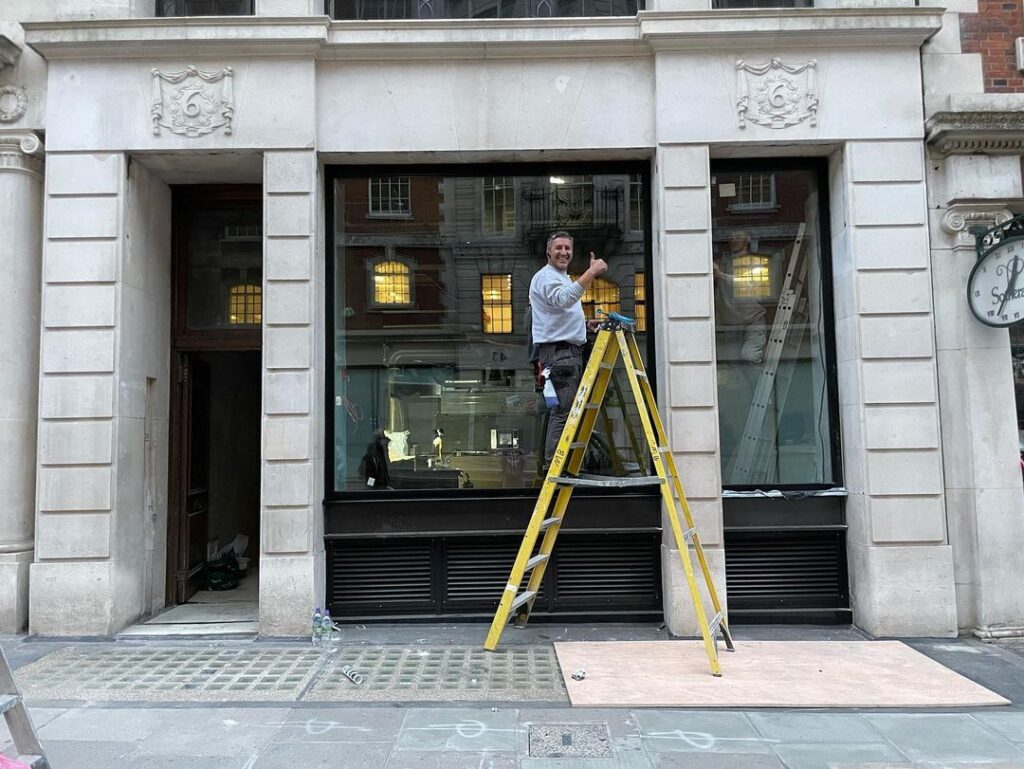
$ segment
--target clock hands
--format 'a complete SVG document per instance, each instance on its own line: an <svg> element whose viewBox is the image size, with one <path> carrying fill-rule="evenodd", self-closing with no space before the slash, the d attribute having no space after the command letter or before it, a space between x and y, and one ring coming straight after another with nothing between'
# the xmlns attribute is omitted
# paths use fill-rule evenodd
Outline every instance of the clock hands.
<svg viewBox="0 0 1024 769"><path fill-rule="evenodd" d="M1021 272L1024 271L1024 260L1014 255L1012 258L1012 270L1009 279L1007 289L1003 296L997 315L1002 315L1004 308L1014 292L1017 280Z"/></svg>

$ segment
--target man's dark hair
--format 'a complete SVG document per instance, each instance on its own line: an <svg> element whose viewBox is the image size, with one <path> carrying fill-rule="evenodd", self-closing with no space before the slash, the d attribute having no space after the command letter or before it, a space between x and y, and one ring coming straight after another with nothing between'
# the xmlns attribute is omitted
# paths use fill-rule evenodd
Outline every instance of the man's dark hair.
<svg viewBox="0 0 1024 769"><path fill-rule="evenodd" d="M555 231L548 237L545 248L545 253L546 253L555 239L562 238L568 239L572 242L574 242L574 238L571 234L565 231Z"/></svg>

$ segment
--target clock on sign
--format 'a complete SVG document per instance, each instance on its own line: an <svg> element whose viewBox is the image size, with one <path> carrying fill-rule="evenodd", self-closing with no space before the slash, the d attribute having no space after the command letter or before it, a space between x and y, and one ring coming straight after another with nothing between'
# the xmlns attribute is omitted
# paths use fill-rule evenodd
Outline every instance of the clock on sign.
<svg viewBox="0 0 1024 769"><path fill-rule="evenodd" d="M979 257L968 278L968 303L975 317L984 324L995 327L1007 327L1024 322L1024 215L1009 221L977 236L977 246Z"/></svg>

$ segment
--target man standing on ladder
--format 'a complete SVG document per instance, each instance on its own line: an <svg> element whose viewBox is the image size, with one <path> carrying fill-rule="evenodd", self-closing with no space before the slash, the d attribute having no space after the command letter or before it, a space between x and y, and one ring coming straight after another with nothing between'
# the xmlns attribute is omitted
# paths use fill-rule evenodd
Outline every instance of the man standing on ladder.
<svg viewBox="0 0 1024 769"><path fill-rule="evenodd" d="M548 237L546 247L547 264L536 273L531 282L529 295L532 312L532 340L536 348L541 370L547 369L559 402L550 411L544 446L544 473L549 467L563 429L584 368L583 350L588 324L596 329L599 319L586 320L581 303L582 296L595 278L607 271L607 263L590 252L589 268L574 281L568 276L568 268L573 256L573 238L568 232L556 231Z"/></svg>

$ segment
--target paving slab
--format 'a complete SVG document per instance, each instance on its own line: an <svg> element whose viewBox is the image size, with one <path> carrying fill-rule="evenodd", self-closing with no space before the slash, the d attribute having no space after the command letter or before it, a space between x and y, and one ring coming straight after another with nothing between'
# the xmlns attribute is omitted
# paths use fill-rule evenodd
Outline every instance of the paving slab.
<svg viewBox="0 0 1024 769"><path fill-rule="evenodd" d="M650 759L642 754L619 756L611 758L533 758L525 757L520 760L521 769L653 769Z"/></svg>
<svg viewBox="0 0 1024 769"><path fill-rule="evenodd" d="M989 712L972 714L974 718L996 732L1005 739L1019 746L1024 746L1024 712L1018 711L1016 712Z"/></svg>
<svg viewBox="0 0 1024 769"><path fill-rule="evenodd" d="M269 745L286 717L287 710L279 708L262 708L250 710L204 708L200 710L167 710L155 711L162 720L162 727L138 742L141 753L156 756L172 756L182 753L184 746L195 746L195 750L209 756L232 757L240 755L247 756L259 751ZM116 718L126 710L109 712L111 718Z"/></svg>
<svg viewBox="0 0 1024 769"><path fill-rule="evenodd" d="M894 714L868 714L863 717L877 729L910 760L918 762L965 762L1024 761L1024 752L968 714Z"/></svg>
<svg viewBox="0 0 1024 769"><path fill-rule="evenodd" d="M346 745L299 743L275 744L260 750L255 761L246 765L246 769L337 769L343 766L362 769L385 769L392 746L390 742L371 743L367 742Z"/></svg>
<svg viewBox="0 0 1024 769"><path fill-rule="evenodd" d="M317 708L298 708L290 710L275 735L275 742L321 744L395 741L406 715L405 708L321 707Z"/></svg>
<svg viewBox="0 0 1024 769"><path fill-rule="evenodd" d="M774 755L760 754L733 754L679 753L656 753L652 757L652 769L786 769L781 759Z"/></svg>
<svg viewBox="0 0 1024 769"><path fill-rule="evenodd" d="M454 752L422 751L393 750L387 762L386 769L519 769L519 759L515 754L507 752L468 752L464 751Z"/></svg>
<svg viewBox="0 0 1024 769"><path fill-rule="evenodd" d="M777 742L830 743L841 742L851 744L865 744L886 743L885 738L857 713L794 713L752 712L747 715L756 729L763 736Z"/></svg>
<svg viewBox="0 0 1024 769"><path fill-rule="evenodd" d="M30 718L37 731L43 726L64 713L68 712L68 708L57 708L37 707L29 706L28 710ZM12 742L9 731L6 725L6 720L0 717L0 751L12 744Z"/></svg>
<svg viewBox="0 0 1024 769"><path fill-rule="evenodd" d="M80 767L105 767L134 766L124 758L136 750L135 743L126 741L120 742L96 740L44 740L43 746L50 764L54 769L76 769Z"/></svg>
<svg viewBox="0 0 1024 769"><path fill-rule="evenodd" d="M887 766L894 764L906 763L907 757L897 749L890 745L881 744L869 745L829 744L819 743L808 745L779 744L774 746L774 751L783 761L787 769L836 769L867 764Z"/></svg>
<svg viewBox="0 0 1024 769"><path fill-rule="evenodd" d="M769 753L771 740L758 733L744 713L734 712L672 710L635 711L634 716L638 724L645 749L653 753L678 751L701 753Z"/></svg>
<svg viewBox="0 0 1024 769"><path fill-rule="evenodd" d="M509 751L526 750L526 731L518 722L518 714L514 709L500 710L496 712L467 708L415 708L409 710L395 745L398 750L441 751Z"/></svg>

